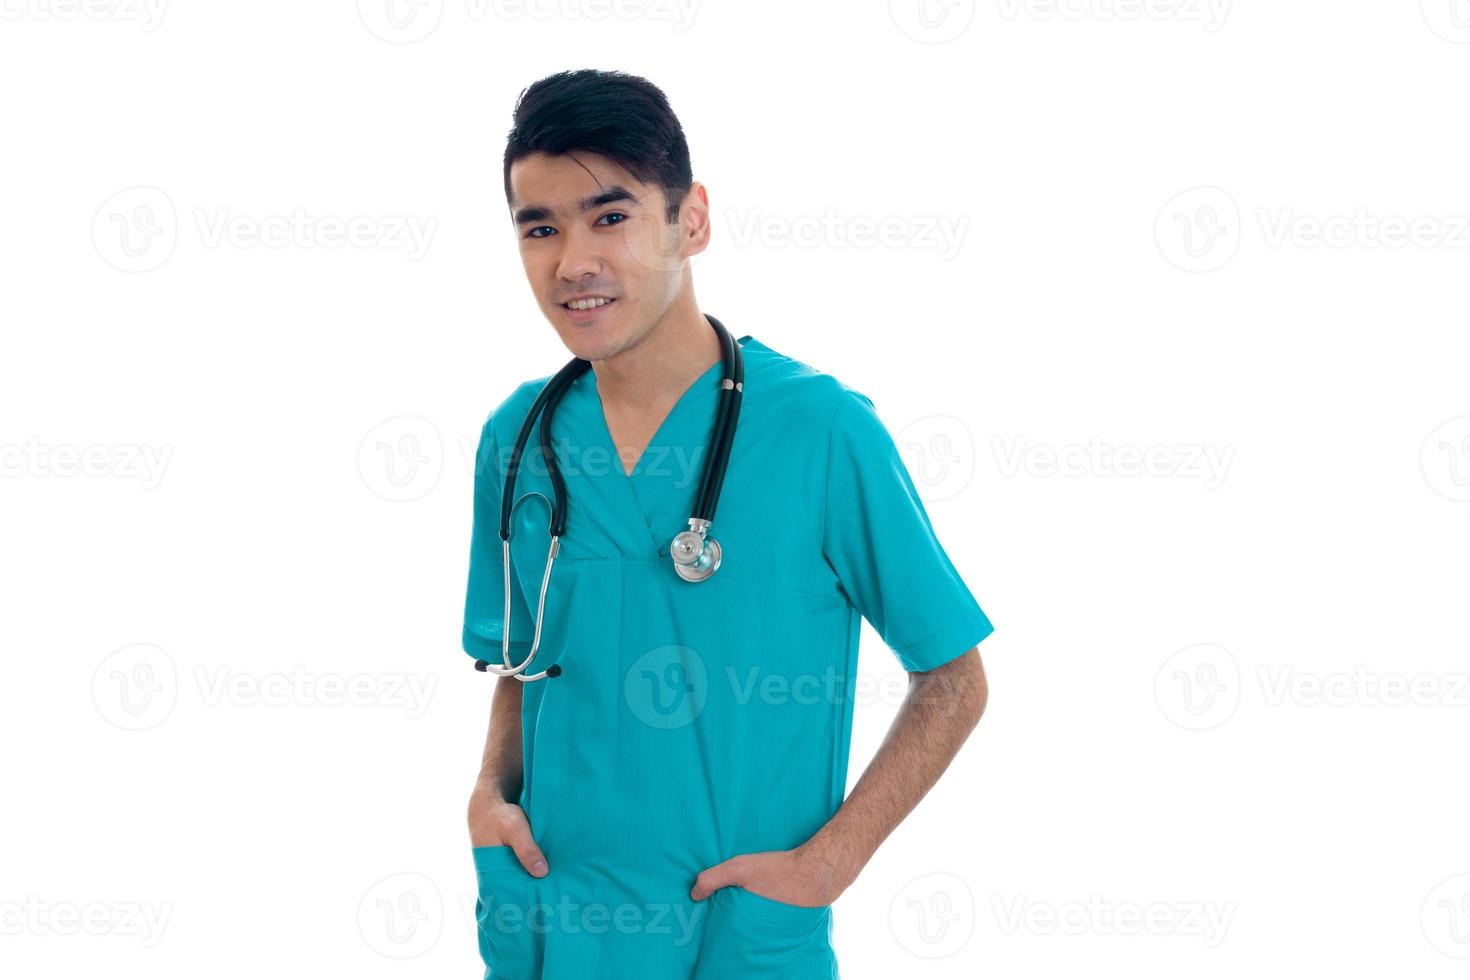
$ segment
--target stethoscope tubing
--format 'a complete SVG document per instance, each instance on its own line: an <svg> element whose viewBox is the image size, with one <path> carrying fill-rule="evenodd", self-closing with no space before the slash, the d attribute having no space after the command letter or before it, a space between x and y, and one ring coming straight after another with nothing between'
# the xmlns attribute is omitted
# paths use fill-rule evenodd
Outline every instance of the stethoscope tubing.
<svg viewBox="0 0 1470 980"><path fill-rule="evenodd" d="M505 594L502 627L502 667L478 659L475 667L525 682L562 673L559 664L531 676L522 672L534 660L541 641L544 610L551 572L568 519L568 493L554 452L551 428L555 409L570 386L592 367L590 361L574 357L541 388L520 428L508 462L503 489L500 526ZM513 494L523 454L539 417L538 449L545 461L553 492L549 522L550 542L539 593L532 644L525 660L513 665L509 653L512 592L510 542L511 515L518 502ZM704 537L713 518L730 459L743 393L743 360L738 343L718 319L704 315L718 335L722 349L722 381L710 447L704 465L689 526L698 532L698 538L687 532L676 537L676 546L684 547L680 539L691 536L694 548L703 547L706 554L697 560L705 566L690 579L684 564L675 564L682 578L701 582L719 566L719 544ZM676 556L678 562L694 560Z"/></svg>

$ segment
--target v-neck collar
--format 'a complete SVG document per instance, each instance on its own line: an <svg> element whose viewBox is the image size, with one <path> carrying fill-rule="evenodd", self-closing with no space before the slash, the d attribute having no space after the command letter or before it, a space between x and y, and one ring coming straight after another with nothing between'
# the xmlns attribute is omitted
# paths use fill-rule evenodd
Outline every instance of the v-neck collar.
<svg viewBox="0 0 1470 980"><path fill-rule="evenodd" d="M642 452L631 474L625 472L607 422L594 372L590 369L573 381L562 404L575 400L589 430L585 433L610 460L601 477L606 492L640 525L651 552L635 547L634 554L639 557L668 558L668 542L688 525L708 449L723 372L723 357L707 368L675 401ZM752 339L749 335L737 339L743 348ZM589 466L587 476L595 475Z"/></svg>
<svg viewBox="0 0 1470 980"><path fill-rule="evenodd" d="M601 434L604 444L613 454L613 464L616 474L627 480L633 480L642 472L650 449L659 444L662 437L667 437L676 417L685 406L717 393L719 389L718 383L722 376L723 358L709 367L682 392L667 412L636 462L632 472L627 474L622 468L622 460L608 426L604 404L598 391L594 372L589 370L577 379L577 385L585 382L595 406L597 418L601 421Z"/></svg>

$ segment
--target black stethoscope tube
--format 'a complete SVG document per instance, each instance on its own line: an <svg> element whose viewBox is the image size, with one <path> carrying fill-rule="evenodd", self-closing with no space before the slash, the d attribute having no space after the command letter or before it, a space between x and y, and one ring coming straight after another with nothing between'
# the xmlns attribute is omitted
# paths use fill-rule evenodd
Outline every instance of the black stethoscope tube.
<svg viewBox="0 0 1470 980"><path fill-rule="evenodd" d="M559 537L564 530L566 521L566 494L564 481L550 444L550 422L557 404L571 383L592 367L590 361L574 358L544 385L528 413L519 432L508 464L502 500L500 535L502 542L509 539L511 512L514 505L514 488L525 446L538 416L542 418L539 449L548 467L548 474L553 486L555 500L550 523L551 535Z"/></svg>
<svg viewBox="0 0 1470 980"><path fill-rule="evenodd" d="M530 408L519 432L508 463L503 493L499 534L502 541L509 540L511 515L515 503L514 489L524 451L539 415L539 450L546 463L554 498L549 530L552 537L559 538L564 534L567 518L567 492L552 444L551 425L556 407L571 384L591 368L591 361L574 357L545 384ZM692 518L712 522L731 454L743 393L743 360L738 343L718 319L704 314L721 341L723 370L720 395L709 453L705 460Z"/></svg>
<svg viewBox="0 0 1470 980"><path fill-rule="evenodd" d="M702 475L700 487L692 517L712 523L733 445L743 392L743 358L740 354L738 344L718 320L709 317L724 345L724 363L721 396L713 431L716 439L709 449L710 457Z"/></svg>

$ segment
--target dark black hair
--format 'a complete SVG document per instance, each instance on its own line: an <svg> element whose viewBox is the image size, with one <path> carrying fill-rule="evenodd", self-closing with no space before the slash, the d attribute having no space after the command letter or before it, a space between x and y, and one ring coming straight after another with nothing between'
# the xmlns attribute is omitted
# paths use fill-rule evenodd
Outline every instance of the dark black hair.
<svg viewBox="0 0 1470 980"><path fill-rule="evenodd" d="M617 71L582 69L557 73L540 80L522 91L517 101L504 157L504 180L507 203L511 199L510 174L512 163L533 153L562 154L575 150L600 154L618 163L639 181L660 187L664 193L667 222L677 221L679 205L692 185L690 155L683 131L663 92L646 79Z"/></svg>

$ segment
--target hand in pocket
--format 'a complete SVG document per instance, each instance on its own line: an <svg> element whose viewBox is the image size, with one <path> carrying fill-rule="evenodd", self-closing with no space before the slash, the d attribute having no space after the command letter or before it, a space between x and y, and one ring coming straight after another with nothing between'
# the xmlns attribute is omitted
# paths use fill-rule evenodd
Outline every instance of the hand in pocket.
<svg viewBox="0 0 1470 980"><path fill-rule="evenodd" d="M505 846L512 850L524 869L534 877L544 877L550 869L546 859L533 838L527 817L521 807L505 800L491 790L478 785L469 804L468 819L472 848Z"/></svg>

